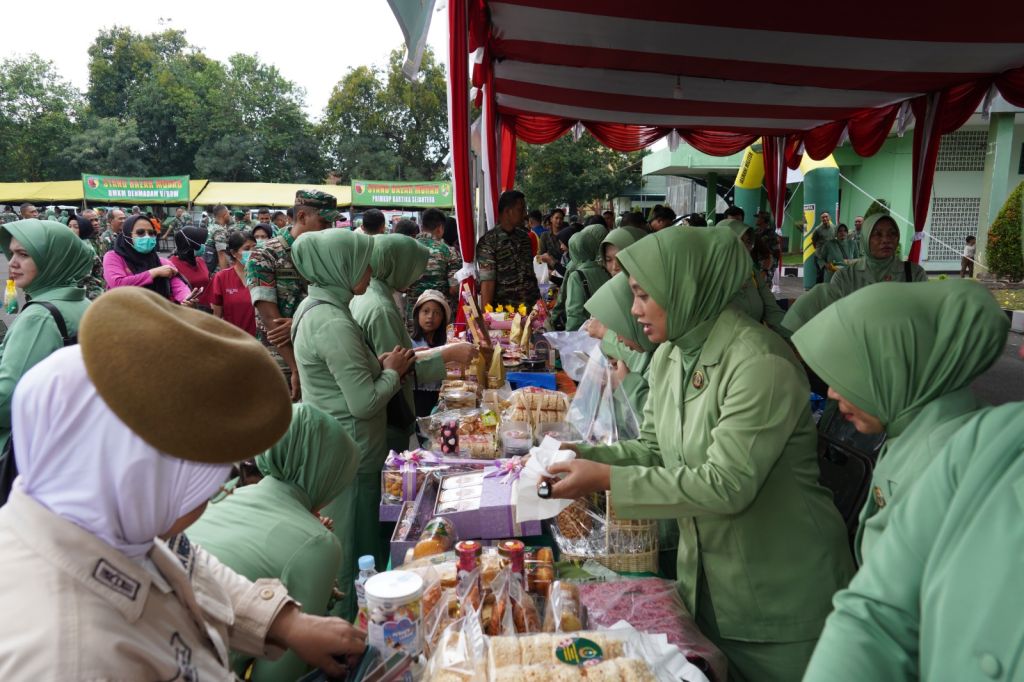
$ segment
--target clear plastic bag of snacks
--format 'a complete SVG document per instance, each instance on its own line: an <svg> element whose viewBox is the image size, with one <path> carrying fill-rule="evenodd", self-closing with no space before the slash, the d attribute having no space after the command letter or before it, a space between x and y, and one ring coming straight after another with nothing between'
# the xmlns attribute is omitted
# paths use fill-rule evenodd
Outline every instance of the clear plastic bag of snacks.
<svg viewBox="0 0 1024 682"><path fill-rule="evenodd" d="M449 456L457 456L480 459L495 459L498 455L497 431L500 421L498 415L490 410L475 408L440 412L417 420L421 431L429 438L431 450Z"/></svg>

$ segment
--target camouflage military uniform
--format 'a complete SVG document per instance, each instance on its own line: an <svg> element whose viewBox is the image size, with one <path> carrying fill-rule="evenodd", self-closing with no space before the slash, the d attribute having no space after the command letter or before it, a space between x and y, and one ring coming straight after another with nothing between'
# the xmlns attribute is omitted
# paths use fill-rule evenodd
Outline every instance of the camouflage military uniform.
<svg viewBox="0 0 1024 682"><path fill-rule="evenodd" d="M85 287L87 300L93 301L106 291L107 286L105 281L102 256L97 252L94 256L92 268L89 274L79 282L79 286ZM87 240L90 245L94 242Z"/></svg>
<svg viewBox="0 0 1024 682"><path fill-rule="evenodd" d="M450 288L458 285L455 275L461 268L461 257L442 240L437 240L429 233L421 232L415 236L429 250L430 254L425 271L421 278L411 286L406 298L406 320L411 326L414 305L419 296L426 291L432 289L440 292L449 299L449 306L455 302L448 294Z"/></svg>
<svg viewBox="0 0 1024 682"><path fill-rule="evenodd" d="M228 238L238 230L232 225L222 226L213 222L208 229L208 239L206 243L206 261L209 267L212 261L212 267L209 268L211 276L219 269L217 255L218 253L227 251L227 246Z"/></svg>
<svg viewBox="0 0 1024 682"><path fill-rule="evenodd" d="M494 305L518 305L522 303L530 306L540 298L539 288L533 268L532 245L525 228L518 228L507 234L500 226L487 231L479 240L476 247L476 255L480 281L496 281Z"/></svg>
<svg viewBox="0 0 1024 682"><path fill-rule="evenodd" d="M254 305L261 300L277 304L282 317L291 319L299 304L307 295L307 282L300 276L291 259L291 249L295 240L289 231L267 241L253 250L246 268L246 285L249 290ZM270 346L266 336L267 331L259 315L256 314L257 336L265 345Z"/></svg>
<svg viewBox="0 0 1024 682"><path fill-rule="evenodd" d="M4 224L15 221L19 220L19 216L16 214L8 210L0 214L0 224Z"/></svg>
<svg viewBox="0 0 1024 682"><path fill-rule="evenodd" d="M98 253L101 258L107 252L113 250L116 239L116 235L108 227L98 239L99 246Z"/></svg>

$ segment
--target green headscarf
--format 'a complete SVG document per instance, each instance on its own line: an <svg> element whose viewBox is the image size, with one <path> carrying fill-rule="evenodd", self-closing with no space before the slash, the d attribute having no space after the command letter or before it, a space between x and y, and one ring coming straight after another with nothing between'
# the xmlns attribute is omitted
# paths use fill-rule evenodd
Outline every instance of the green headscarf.
<svg viewBox="0 0 1024 682"><path fill-rule="evenodd" d="M418 240L399 234L379 235L374 238L376 242L371 258L371 266L374 278L380 280L392 289L398 291L406 289L419 279L425 271L430 254L430 250Z"/></svg>
<svg viewBox="0 0 1024 682"><path fill-rule="evenodd" d="M892 257L885 259L879 259L872 256L870 250L870 237L873 230L879 221L883 219L890 220L897 228L898 233L900 232L898 224L894 218L888 214L880 213L871 215L863 222L860 237L861 249L866 265L872 272L877 280L881 280L894 264L902 261L899 243Z"/></svg>
<svg viewBox="0 0 1024 682"><path fill-rule="evenodd" d="M741 238L746 232L754 230L752 227L739 220L733 219L724 219L718 222L715 227L724 227L729 229L734 233L736 237Z"/></svg>
<svg viewBox="0 0 1024 682"><path fill-rule="evenodd" d="M633 234L623 228L618 228L609 232L602 242L599 250L598 261L603 264L604 261L605 245L612 245L618 247L620 251L631 245L637 241L637 237Z"/></svg>
<svg viewBox="0 0 1024 682"><path fill-rule="evenodd" d="M572 264L567 268L566 277L572 269L577 269L585 263L590 262L599 262L601 258L601 245L609 231L602 225L590 225L571 237L568 243L568 249Z"/></svg>
<svg viewBox="0 0 1024 682"><path fill-rule="evenodd" d="M926 283L878 283L855 292L829 306L791 337L802 358L821 378L854 405L881 420L891 438L899 435L925 405L941 396L964 387L993 364L1005 346L1009 322L986 287L972 281L950 280Z"/></svg>
<svg viewBox="0 0 1024 682"><path fill-rule="evenodd" d="M623 268L668 314L668 339L688 355L699 352L714 322L739 289L744 279L749 276L751 267L749 254L731 231L681 226L670 230L662 230L621 251L618 258Z"/></svg>
<svg viewBox="0 0 1024 682"><path fill-rule="evenodd" d="M292 421L286 433L274 446L256 457L256 465L262 474L292 485L306 498L306 506L312 510L320 509L337 497L354 478L358 467L359 457L357 446L340 422L312 405L299 403L293 406Z"/></svg>
<svg viewBox="0 0 1024 682"><path fill-rule="evenodd" d="M10 246L12 238L17 239L32 258L38 271L37 275L25 290L30 295L37 296L45 291L60 287L78 287L80 281L90 273L95 255L94 250L64 225L55 221L32 219L9 222L0 228L0 244L9 260L12 255Z"/></svg>
<svg viewBox="0 0 1024 682"><path fill-rule="evenodd" d="M630 288L627 274L620 272L597 290L585 305L586 310L615 334L636 344L648 353L653 351L658 347L644 333L642 327L630 311L633 303L633 294Z"/></svg>
<svg viewBox="0 0 1024 682"><path fill-rule="evenodd" d="M616 229L627 232L633 236L634 242L636 242L652 233L642 228L630 225L626 226L622 226ZM609 234L612 234L616 231L614 230Z"/></svg>
<svg viewBox="0 0 1024 682"><path fill-rule="evenodd" d="M341 306L349 303L354 295L352 289L358 282L371 262L371 255L374 250L374 238L344 229L330 229L321 231L301 234L292 247L292 257L296 268L301 276L311 283L310 294L313 298L329 298Z"/></svg>

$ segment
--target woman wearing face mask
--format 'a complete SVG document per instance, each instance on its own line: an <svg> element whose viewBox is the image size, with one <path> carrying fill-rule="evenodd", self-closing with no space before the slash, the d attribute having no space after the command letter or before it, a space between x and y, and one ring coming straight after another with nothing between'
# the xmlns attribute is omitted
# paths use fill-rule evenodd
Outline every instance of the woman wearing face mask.
<svg viewBox="0 0 1024 682"><path fill-rule="evenodd" d="M9 261L9 276L32 300L15 318L0 347L0 450L6 445L11 429L11 402L17 382L28 370L65 344L54 316L43 304L54 306L62 318L69 337L76 336L81 318L89 304L80 281L89 274L95 253L61 223L32 219L13 222L0 226L0 244Z"/></svg>
<svg viewBox="0 0 1024 682"><path fill-rule="evenodd" d="M250 580L279 578L291 597L301 604L303 612L318 615L326 614L332 587L342 559L338 539L316 518L316 513L341 493L354 478L358 462L356 446L337 420L309 404L293 405L291 425L285 435L266 452L256 457L256 465L264 477L258 483L241 487L220 501L210 505L188 532L190 539L230 568ZM253 661L251 656L233 656L235 673L241 678L253 680L294 680L308 672L306 664L292 651L276 661L256 660L250 677L245 677L245 671Z"/></svg>
<svg viewBox="0 0 1024 682"><path fill-rule="evenodd" d="M0 573L6 577L0 592L0 663L1 679L232 680L228 652L275 657L290 648L314 665L327 666L333 676L343 671L332 656L362 652L366 636L345 622L304 614L276 578L251 582L190 543L183 531L200 515L209 498L221 488L233 462L268 448L286 432L291 416L287 390L273 361L254 339L208 315L181 308L139 287L125 287L103 295L82 319L80 344L59 350L28 372L18 386L13 405L15 450L20 472L10 499L0 510ZM151 363L140 374L137 354L109 352L135 346L142 348L169 347L171 363ZM166 400L175 404L175 421L148 407ZM184 362L194 371L180 372Z"/></svg>
<svg viewBox="0 0 1024 682"><path fill-rule="evenodd" d="M394 293L406 289L419 279L426 267L430 252L421 242L398 235L383 235L376 238L371 263L373 276L365 294L355 297L351 304L352 315L362 329L371 348L377 356L399 347L407 351L413 349L413 342L408 332L401 310L394 302ZM389 408L386 443L387 450L403 451L409 449L411 437L415 430L415 422L409 418L415 415L414 386L422 382L427 384L439 382L446 377L446 363L468 364L476 354L474 346L468 343L456 343L444 347L438 352L417 354L413 374L403 382L401 393L405 400L407 410Z"/></svg>
<svg viewBox="0 0 1024 682"><path fill-rule="evenodd" d="M676 573L681 597L703 631L728 656L730 680L799 680L829 611L831 597L853 573L845 527L828 490L819 485L815 426L807 403L808 385L803 371L785 341L728 304L751 273L751 258L731 230L681 227L651 235L618 254L634 294L632 310L650 341L661 344L650 363L650 392L639 439L608 445L574 446L581 458L549 468L552 474L569 474L551 485L554 497L570 499L610 489L617 513L624 518L676 518L680 536Z"/></svg>
<svg viewBox="0 0 1024 682"><path fill-rule="evenodd" d="M264 223L259 223L252 230L252 237L255 241L258 246L273 237L273 228L271 225Z"/></svg>
<svg viewBox="0 0 1024 682"><path fill-rule="evenodd" d="M233 232L228 238L227 253L231 267L218 271L214 277L211 287L211 302L214 315L256 336L257 328L254 309L248 288L244 285L245 267L256 243L246 231Z"/></svg>
<svg viewBox="0 0 1024 682"><path fill-rule="evenodd" d="M747 314L756 321L762 323L785 338L789 337L789 332L782 324L784 313L759 273L759 268L752 264L750 270L751 271L730 303ZM739 238L748 254L752 251L754 244L754 229L739 220L727 219L718 223L715 227L728 229Z"/></svg>
<svg viewBox="0 0 1024 682"><path fill-rule="evenodd" d="M303 234L293 244L292 259L299 274L310 283L308 294L295 313L291 333L305 401L329 413L339 421L358 446L360 457L357 481L323 511L335 523L334 532L341 543L343 560L337 581L347 598L333 610L337 614L354 618L355 604L350 587L356 576L357 557L372 553L383 567L387 540L381 534L379 520L380 471L386 456L387 403L401 390L401 381L415 363L414 351L397 346L380 356L371 349L349 306L354 296L366 293L371 281L371 255L379 238L343 230L333 229Z"/></svg>
<svg viewBox="0 0 1024 682"><path fill-rule="evenodd" d="M828 396L837 401L840 412L863 434L888 434L874 468L870 492L861 513L854 549L859 563L864 561L884 531L894 507L905 498L943 444L971 414L985 405L969 389L969 384L1001 356L1010 324L989 291L974 282L951 280L917 287L887 282L861 290L827 308L793 336L793 342L806 363L829 385Z"/></svg>
<svg viewBox="0 0 1024 682"><path fill-rule="evenodd" d="M417 350L443 347L447 342L447 326L451 318L450 307L446 298L441 292L434 290L427 290L417 298L413 311L413 332L411 336L413 348ZM418 379L414 391L415 414L418 418L430 415L438 403L441 381L427 383Z"/></svg>
<svg viewBox="0 0 1024 682"><path fill-rule="evenodd" d="M140 215L134 215L125 220L120 233L116 235L114 248L105 254L103 264L105 278L109 289L126 286L144 287L173 302L182 303L188 299L191 293L189 286L169 261L158 256L156 252L157 232L148 219Z"/></svg>
<svg viewBox="0 0 1024 682"><path fill-rule="evenodd" d="M212 296L211 277L204 257L208 235L208 229L189 225L177 230L174 235L175 251L169 260L171 264L186 281L192 289L202 289L202 293L196 297L196 307L208 312L210 308Z"/></svg>
<svg viewBox="0 0 1024 682"><path fill-rule="evenodd" d="M94 252L91 272L78 283L86 290L86 298L90 301L94 300L106 290L107 286L104 278L103 261L102 257L95 252L96 247L94 241L95 231L92 221L79 214L72 214L68 221L68 227Z"/></svg>

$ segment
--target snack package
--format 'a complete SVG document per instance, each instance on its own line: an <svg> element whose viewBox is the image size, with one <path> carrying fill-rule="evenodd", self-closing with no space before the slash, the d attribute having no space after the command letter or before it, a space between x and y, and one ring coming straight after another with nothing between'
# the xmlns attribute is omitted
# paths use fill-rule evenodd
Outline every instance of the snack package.
<svg viewBox="0 0 1024 682"><path fill-rule="evenodd" d="M658 578L642 578L599 583L585 583L577 586L581 606L585 607L590 627L610 627L623 619L640 632L664 634L670 644L676 645L692 663L699 659L706 662L716 680L726 680L727 662L723 653L701 633L679 596L674 582Z"/></svg>
<svg viewBox="0 0 1024 682"><path fill-rule="evenodd" d="M547 601L543 626L543 632L576 632L584 629L586 625L585 611L581 603L578 586L574 584L561 581L556 581L551 585Z"/></svg>
<svg viewBox="0 0 1024 682"><path fill-rule="evenodd" d="M465 409L438 412L418 420L420 430L431 440L431 449L442 453L447 442L444 438L442 432L446 424L453 422L457 423L456 451L449 454L456 456L480 459L493 459L498 456L497 431L500 421L498 415L491 410L477 409Z"/></svg>
<svg viewBox="0 0 1024 682"><path fill-rule="evenodd" d="M487 641L482 629L479 618L474 614L470 614L454 621L445 627L435 646L427 668L425 679L434 682L471 682L487 680Z"/></svg>
<svg viewBox="0 0 1024 682"><path fill-rule="evenodd" d="M568 396L561 392L548 390L532 386L522 388L512 392L509 408L503 417L508 421L527 422L532 426L536 426L541 423L564 422L568 414L570 402Z"/></svg>

